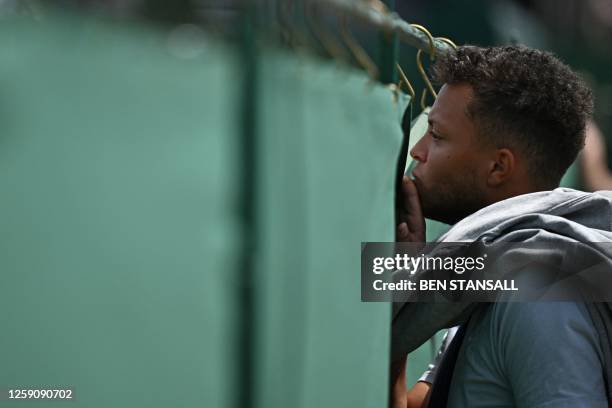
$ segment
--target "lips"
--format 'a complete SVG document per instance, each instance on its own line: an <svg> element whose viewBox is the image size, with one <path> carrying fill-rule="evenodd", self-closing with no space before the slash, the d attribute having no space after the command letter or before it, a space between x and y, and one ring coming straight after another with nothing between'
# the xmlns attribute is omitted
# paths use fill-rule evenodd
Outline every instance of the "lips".
<svg viewBox="0 0 612 408"><path fill-rule="evenodd" d="M416 174L414 172L412 173L413 181L418 191L420 194L423 190L423 184L418 174Z"/></svg>

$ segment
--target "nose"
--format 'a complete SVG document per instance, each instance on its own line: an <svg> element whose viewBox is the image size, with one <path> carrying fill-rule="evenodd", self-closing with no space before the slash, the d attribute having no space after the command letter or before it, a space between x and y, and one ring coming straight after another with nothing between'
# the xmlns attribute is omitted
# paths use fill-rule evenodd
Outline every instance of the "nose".
<svg viewBox="0 0 612 408"><path fill-rule="evenodd" d="M425 134L413 147L410 152L410 156L415 160L422 163L425 163L427 159L428 144L427 139L427 134Z"/></svg>

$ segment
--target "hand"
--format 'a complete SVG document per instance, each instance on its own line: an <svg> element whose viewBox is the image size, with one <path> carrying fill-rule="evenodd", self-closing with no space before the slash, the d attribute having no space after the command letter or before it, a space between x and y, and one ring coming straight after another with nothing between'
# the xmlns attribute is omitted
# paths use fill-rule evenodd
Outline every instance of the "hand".
<svg viewBox="0 0 612 408"><path fill-rule="evenodd" d="M400 360L391 363L390 370L390 395L389 408L425 408L427 404L428 396L431 386L431 384L419 380L409 391L406 382L406 369L408 355Z"/></svg>
<svg viewBox="0 0 612 408"><path fill-rule="evenodd" d="M398 223L396 231L396 242L425 242L425 234L426 230L424 217L422 211L418 192L414 183L408 176L404 176L402 186L402 196L400 201L401 205L397 212L398 216Z"/></svg>

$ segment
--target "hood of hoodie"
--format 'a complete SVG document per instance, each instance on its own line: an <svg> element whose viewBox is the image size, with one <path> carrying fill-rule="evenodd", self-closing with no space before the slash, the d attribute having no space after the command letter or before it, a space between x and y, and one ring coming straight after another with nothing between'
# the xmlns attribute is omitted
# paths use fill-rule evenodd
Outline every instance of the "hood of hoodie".
<svg viewBox="0 0 612 408"><path fill-rule="evenodd" d="M484 235L491 239L496 239L516 229L518 225L528 222L530 226L548 227L551 220L555 219L563 228L560 232L569 237L586 235L593 238L588 241L604 242L612 239L612 191L603 191L589 193L567 188L558 188L551 191L545 191L521 195L498 202L484 208L458 222L438 240L445 242L470 242L482 239Z"/></svg>
<svg viewBox="0 0 612 408"><path fill-rule="evenodd" d="M478 242L485 245L505 242L524 243L533 242L537 243L584 242L612 243L612 192L608 191L589 193L566 188L559 188L554 190L532 193L514 197L495 203L482 209L460 221L438 240L438 242ZM420 302L408 302L394 307L392 347L392 359L395 360L414 350L432 336L439 330L465 322L477 304L469 301L428 303Z"/></svg>

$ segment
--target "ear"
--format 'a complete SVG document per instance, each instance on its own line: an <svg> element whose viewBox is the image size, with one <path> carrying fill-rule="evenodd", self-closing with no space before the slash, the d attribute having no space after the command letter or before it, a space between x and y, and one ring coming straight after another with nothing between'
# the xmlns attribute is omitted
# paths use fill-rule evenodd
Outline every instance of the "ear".
<svg viewBox="0 0 612 408"><path fill-rule="evenodd" d="M488 186L492 187L496 187L501 185L512 177L516 169L516 158L513 152L507 148L496 149L493 158L490 164L489 173L487 179Z"/></svg>

